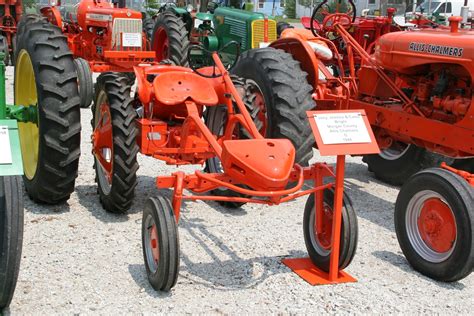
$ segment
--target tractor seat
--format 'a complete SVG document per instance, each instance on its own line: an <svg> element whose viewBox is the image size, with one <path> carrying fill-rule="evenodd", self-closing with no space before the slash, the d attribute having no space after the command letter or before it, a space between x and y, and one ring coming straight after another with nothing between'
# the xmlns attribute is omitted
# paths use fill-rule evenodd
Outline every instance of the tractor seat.
<svg viewBox="0 0 474 316"><path fill-rule="evenodd" d="M153 82L153 85L156 98L158 102L167 105L174 105L183 104L186 100L190 99L199 104L210 106L218 104L218 97L213 87L209 82L209 80L191 72L184 72L172 71L170 72L165 72L157 75Z"/></svg>

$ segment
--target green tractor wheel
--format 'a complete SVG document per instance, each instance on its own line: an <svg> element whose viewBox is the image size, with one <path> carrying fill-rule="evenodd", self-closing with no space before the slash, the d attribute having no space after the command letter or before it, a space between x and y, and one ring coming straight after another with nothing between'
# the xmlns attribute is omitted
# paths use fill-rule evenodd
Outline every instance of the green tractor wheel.
<svg viewBox="0 0 474 316"><path fill-rule="evenodd" d="M44 21L31 18L23 23L22 32L18 34L15 74L15 104L27 106L34 119L26 123L18 123L23 161L25 187L30 198L38 202L49 203L57 203L67 200L74 189L75 180L77 176L78 164L80 153L80 102L77 78L73 57L67 45L67 39L62 33L60 29Z"/></svg>
<svg viewBox="0 0 474 316"><path fill-rule="evenodd" d="M22 188L19 176L2 176L0 179L0 273L0 315L4 308L8 307L12 299L16 284L20 266L22 248L24 215L23 206Z"/></svg>

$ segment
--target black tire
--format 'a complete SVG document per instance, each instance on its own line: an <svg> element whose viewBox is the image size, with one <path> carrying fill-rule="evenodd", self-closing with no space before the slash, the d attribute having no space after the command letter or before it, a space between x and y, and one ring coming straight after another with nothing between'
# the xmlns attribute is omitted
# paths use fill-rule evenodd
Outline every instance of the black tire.
<svg viewBox="0 0 474 316"><path fill-rule="evenodd" d="M400 246L407 260L414 269L427 276L436 280L450 282L459 280L469 275L474 267L474 188L468 184L466 180L451 172L440 168L431 168L422 171L411 177L402 187L396 201L395 210L395 228ZM437 198L449 208L454 216L455 230L454 246L443 252L437 250L422 238L418 224L412 223L420 221L421 207L426 207L425 203L429 197ZM450 221L442 221L433 226L440 229L433 233L437 234ZM432 218L437 219L437 215Z"/></svg>
<svg viewBox="0 0 474 316"><path fill-rule="evenodd" d="M15 66L16 61L16 57L15 53L17 49L16 48L17 42L16 38L17 36L16 34L12 36L12 49L10 55L10 64L13 66Z"/></svg>
<svg viewBox="0 0 474 316"><path fill-rule="evenodd" d="M315 142L309 122L306 116L306 111L314 109L316 105L311 96L313 89L306 81L307 74L301 70L299 63L293 59L291 55L283 51L272 48L262 48L245 51L231 72L244 79L251 80L257 85L264 97L267 114L267 128L264 136L272 138L285 138L292 142L296 150L296 162L305 167L313 155L312 149Z"/></svg>
<svg viewBox="0 0 474 316"><path fill-rule="evenodd" d="M20 266L22 248L24 216L21 178L18 176L4 176L0 178L0 272L0 315L4 308L8 307L12 299L16 285Z"/></svg>
<svg viewBox="0 0 474 316"><path fill-rule="evenodd" d="M146 201L143 213L142 226L142 245L143 253L147 275L150 283L155 290L167 292L176 285L179 271L180 255L178 228L170 202L165 197L159 196L156 198L150 198ZM153 256L153 248L156 248L159 260ZM158 247L153 247L153 239L158 240ZM153 231L153 225L157 231Z"/></svg>
<svg viewBox="0 0 474 316"><path fill-rule="evenodd" d="M190 43L188 37L188 33L184 23L180 17L169 11L164 12L159 14L155 23L152 36L152 50L157 51L157 61L159 62L165 59L171 60L175 65L188 67L189 65L187 58ZM168 40L168 49L164 57L160 59L160 52L159 52L161 45L157 37L160 29L163 29L166 33Z"/></svg>
<svg viewBox="0 0 474 316"><path fill-rule="evenodd" d="M81 108L87 108L91 105L93 97L93 88L92 73L88 62L81 58L75 58L74 61L78 79L78 83L79 95L81 100L80 105Z"/></svg>
<svg viewBox="0 0 474 316"><path fill-rule="evenodd" d="M9 65L10 59L10 55L8 43L6 36L0 35L0 52L3 53L4 53L4 63L7 67Z"/></svg>
<svg viewBox="0 0 474 316"><path fill-rule="evenodd" d="M37 14L26 14L21 16L21 18L17 25L16 42L14 46L15 48L17 48L19 43L20 39L24 34L29 24L41 22L47 22L46 18ZM13 51L15 57L14 58L16 62L17 54L17 49Z"/></svg>
<svg viewBox="0 0 474 316"><path fill-rule="evenodd" d="M455 159L451 166L457 169L463 170L468 172L470 173L474 173L474 158L468 158L466 159Z"/></svg>
<svg viewBox="0 0 474 316"><path fill-rule="evenodd" d="M147 40L147 50L152 48L151 44L153 35L153 31L155 26L155 21L150 17L148 17L143 20L143 32L145 33Z"/></svg>
<svg viewBox="0 0 474 316"><path fill-rule="evenodd" d="M213 135L222 135L225 124L227 121L227 106L213 106L208 108L207 107L205 118L206 125ZM255 111L252 111L251 95L248 91L248 84L240 78L233 76L232 80L237 91L245 91L245 93L241 96L242 100L251 114ZM222 173L223 169L220 161L216 156L207 160L204 171L208 173ZM211 194L217 196L243 197L243 195L235 191L223 188L218 188L211 191ZM217 201L217 202L225 207L233 209L239 208L245 204L247 204L243 202ZM253 119L258 129L262 124L255 118ZM249 138L245 132L241 132L240 138Z"/></svg>
<svg viewBox="0 0 474 316"><path fill-rule="evenodd" d="M343 203L340 242L339 268L343 269L349 265L353 259L356 253L358 238L358 226L356 213L348 196L344 193ZM320 242L314 237L315 205L315 201L314 194L310 194L306 202L303 220L304 239L308 253L313 263L320 269L327 272L329 271L330 256L331 250L323 247ZM334 190L325 189L323 195L324 205L328 207L325 210L332 212L334 203ZM332 221L330 221L331 225L327 228L331 234L332 228Z"/></svg>
<svg viewBox="0 0 474 316"><path fill-rule="evenodd" d="M408 145L408 147L400 149L400 153L390 154L391 151L386 151L381 154L369 155L363 156L363 160L368 166L368 170L374 173L375 177L380 180L393 185L401 185L412 175L424 169L437 166L446 158L430 152L423 148L413 145ZM401 143L400 143L400 146L407 146Z"/></svg>
<svg viewBox="0 0 474 316"><path fill-rule="evenodd" d="M290 28L294 28L293 26L288 23L283 21L279 21L278 23L277 21L277 27L276 25L277 32L277 36L280 37L282 32L286 29Z"/></svg>
<svg viewBox="0 0 474 316"><path fill-rule="evenodd" d="M34 201L53 204L66 201L74 190L75 180L77 176L80 153L80 134L81 130L80 115L80 99L78 94L77 79L73 58L67 44L67 39L62 33L60 29L46 22L31 22L18 39L18 53L15 70L15 104L28 104L29 97L24 93L32 86L36 87L38 114L38 137L37 157L29 165L36 167L28 175L28 169L25 169L24 183L28 194ZM27 131L31 123L19 123L19 131L22 144L23 165L28 164L28 158L35 149L22 142L29 138ZM33 73L27 77L24 72Z"/></svg>
<svg viewBox="0 0 474 316"><path fill-rule="evenodd" d="M93 118L91 122L93 131L97 125L100 118L100 106L103 102L107 102L111 117L112 125L112 141L111 157L112 169L111 176L112 180L110 184L105 177L104 171L96 156L94 160L94 168L96 172L96 180L101 203L105 210L114 213L124 213L131 207L134 196L134 192L137 182L136 173L139 167L137 160L137 155L139 148L136 142L136 138L138 134L138 130L135 124L136 113L133 107L133 100L130 96L130 85L127 77L122 74L116 73L104 73L98 77L95 90L96 94L92 108Z"/></svg>

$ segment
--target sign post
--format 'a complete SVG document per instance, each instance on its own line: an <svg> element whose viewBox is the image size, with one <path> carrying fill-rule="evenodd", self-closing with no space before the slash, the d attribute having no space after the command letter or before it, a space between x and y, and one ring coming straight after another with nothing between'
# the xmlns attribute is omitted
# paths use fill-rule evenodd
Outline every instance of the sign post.
<svg viewBox="0 0 474 316"><path fill-rule="evenodd" d="M301 259L286 259L282 262L289 267L304 279L312 285L321 284L332 284L357 281L339 268L340 240L344 189L345 155L375 154L380 152L371 128L364 110L339 110L337 111L308 111L307 115L321 156L337 156L334 190L334 204L332 225L330 262L328 274L314 266L309 258ZM323 193L318 190L315 194L316 227L317 231L321 231L321 223L324 215L322 199ZM315 179L315 186L322 185L322 179Z"/></svg>

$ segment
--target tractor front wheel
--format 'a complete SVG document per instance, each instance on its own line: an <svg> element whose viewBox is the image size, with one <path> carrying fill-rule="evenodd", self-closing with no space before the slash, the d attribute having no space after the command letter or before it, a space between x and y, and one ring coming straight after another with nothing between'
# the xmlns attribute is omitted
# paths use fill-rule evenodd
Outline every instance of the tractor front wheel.
<svg viewBox="0 0 474 316"><path fill-rule="evenodd" d="M175 65L182 66L188 66L188 62L187 57L190 43L188 37L188 33L184 23L180 17L176 16L173 12L167 11L159 14L156 21L153 31L151 43L152 47L152 50L156 52L156 57L158 62L168 59L172 61Z"/></svg>
<svg viewBox="0 0 474 316"><path fill-rule="evenodd" d="M325 189L323 193L323 205L322 223L318 223L316 213L314 194L310 194L307 200L304 211L303 224L304 237L307 250L312 262L320 269L327 272L329 271L332 237L332 229L334 206L334 190ZM339 268L343 269L348 266L354 257L356 252L358 237L358 231L357 216L350 200L348 196L344 194L343 201L340 241ZM321 226L320 232L316 227Z"/></svg>
<svg viewBox="0 0 474 316"><path fill-rule="evenodd" d="M93 118L91 122L93 131L92 140L93 144L94 166L101 204L107 211L115 213L125 213L133 203L134 193L137 182L136 173L138 169L137 156L139 148L136 142L138 131L135 123L136 113L133 107L133 100L130 95L131 88L127 77L122 74L114 73L104 73L97 78L95 100L92 108Z"/></svg>
<svg viewBox="0 0 474 316"><path fill-rule="evenodd" d="M143 213L142 226L142 243L143 253L147 275L150 283L155 290L167 292L176 284L178 278L180 257L179 238L177 224L170 202L164 197L160 196L157 198L149 198L146 203Z"/></svg>
<svg viewBox="0 0 474 316"><path fill-rule="evenodd" d="M0 315L4 308L8 307L12 299L16 284L20 266L22 248L24 215L21 179L19 176L4 176L0 178L0 274Z"/></svg>
<svg viewBox="0 0 474 316"><path fill-rule="evenodd" d="M78 84L79 94L81 100L80 105L81 108L87 108L91 105L93 97L93 88L92 73L88 62L81 58L75 58L74 63L76 68Z"/></svg>
<svg viewBox="0 0 474 316"><path fill-rule="evenodd" d="M398 196L395 207L395 229L400 246L407 260L414 269L429 277L440 281L451 282L459 280L470 274L474 266L474 188L463 178L447 170L439 168L431 168L420 172L411 177L402 187Z"/></svg>
<svg viewBox="0 0 474 316"><path fill-rule="evenodd" d="M75 180L77 176L80 153L80 99L78 93L77 77L72 55L67 44L67 39L62 33L60 29L44 21L31 18L28 23L23 25L22 32L18 37L14 84L15 104L26 106L32 108L30 113L36 113L28 123L18 123L23 162L25 187L30 198L38 202L49 203L57 203L67 200L74 189Z"/></svg>
<svg viewBox="0 0 474 316"><path fill-rule="evenodd" d="M307 117L306 112L315 108L315 104L311 96L313 88L306 81L307 74L301 70L299 63L293 59L291 55L281 50L270 48L261 48L244 52L233 69L232 73L252 83L252 88L247 91L252 100L251 106L252 110L251 115L262 123L259 129L264 136L271 138L286 138L292 142L296 151L296 163L303 166L307 165L313 154L312 148L315 142Z"/></svg>

